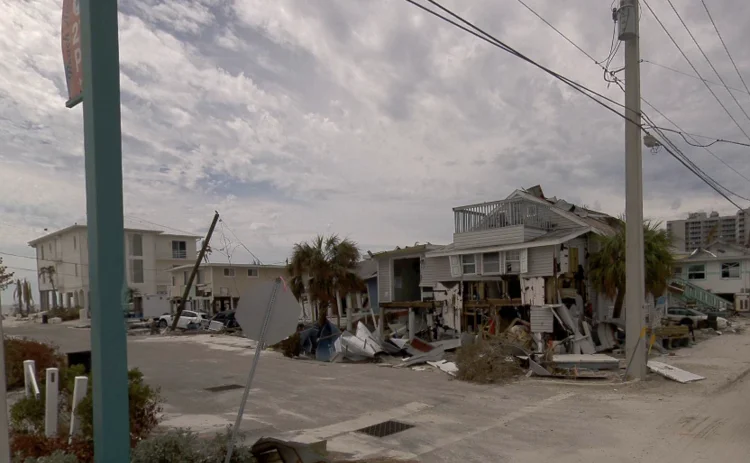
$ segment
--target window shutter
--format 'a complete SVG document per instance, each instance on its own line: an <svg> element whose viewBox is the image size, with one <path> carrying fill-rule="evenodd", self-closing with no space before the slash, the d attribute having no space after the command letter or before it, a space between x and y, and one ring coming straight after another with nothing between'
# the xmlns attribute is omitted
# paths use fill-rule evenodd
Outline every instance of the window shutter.
<svg viewBox="0 0 750 463"><path fill-rule="evenodd" d="M528 273L528 249L522 249L520 252L520 273L523 274Z"/></svg>
<svg viewBox="0 0 750 463"><path fill-rule="evenodd" d="M503 275L506 273L505 258L505 252L498 252L499 256L500 274Z"/></svg>
<svg viewBox="0 0 750 463"><path fill-rule="evenodd" d="M482 275L483 273L483 256L480 252L479 254L475 254L475 262L476 274L478 275Z"/></svg>
<svg viewBox="0 0 750 463"><path fill-rule="evenodd" d="M451 271L451 277L457 277L461 276L462 272L461 261L460 256L449 256L450 265Z"/></svg>

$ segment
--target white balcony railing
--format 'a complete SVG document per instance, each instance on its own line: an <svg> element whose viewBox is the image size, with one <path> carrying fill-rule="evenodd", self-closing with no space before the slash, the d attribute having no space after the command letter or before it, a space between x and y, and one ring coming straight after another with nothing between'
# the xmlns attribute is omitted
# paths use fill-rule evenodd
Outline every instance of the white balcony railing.
<svg viewBox="0 0 750 463"><path fill-rule="evenodd" d="M551 227L549 206L534 204L524 200L502 200L454 208L455 233L486 230L519 225L524 225L549 230Z"/></svg>

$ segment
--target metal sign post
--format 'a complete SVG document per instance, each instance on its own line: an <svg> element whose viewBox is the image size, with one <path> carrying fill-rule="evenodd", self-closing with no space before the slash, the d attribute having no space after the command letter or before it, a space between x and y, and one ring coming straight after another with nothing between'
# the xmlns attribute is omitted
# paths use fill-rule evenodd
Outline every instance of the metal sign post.
<svg viewBox="0 0 750 463"><path fill-rule="evenodd" d="M230 463L233 451L234 443L238 435L244 413L244 410L261 352L264 348L265 338L269 323L272 317L272 314L281 280L277 279L274 284L264 317L253 360L241 401L237 416L228 445L225 463Z"/></svg>
<svg viewBox="0 0 750 463"><path fill-rule="evenodd" d="M118 0L65 0L63 4L62 45L69 96L66 106L71 107L83 100L85 163L89 258L89 284L90 288L94 447L96 463L126 463L130 461L130 443L126 339L121 292L125 280L122 159L121 144L118 21Z"/></svg>

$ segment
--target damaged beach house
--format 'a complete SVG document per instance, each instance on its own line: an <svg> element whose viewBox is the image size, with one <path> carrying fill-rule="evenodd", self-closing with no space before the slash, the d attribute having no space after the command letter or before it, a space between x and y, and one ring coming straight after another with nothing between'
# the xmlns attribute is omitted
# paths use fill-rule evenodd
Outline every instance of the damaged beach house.
<svg viewBox="0 0 750 463"><path fill-rule="evenodd" d="M516 190L502 200L454 208L453 242L443 246L429 244L403 248L371 255L370 259L377 261L377 293L378 319L373 337L401 346L405 341L426 351L447 339L464 339L497 335L511 331L519 334L518 344L524 345L530 351L545 352L559 344L554 351L561 354L591 354L613 348L616 329L608 325L600 335L593 332L596 321L610 318L613 301L595 291L588 279L588 256L597 249L596 235L614 235L616 219L606 214L571 204L561 199L545 197L540 186L525 190Z"/></svg>

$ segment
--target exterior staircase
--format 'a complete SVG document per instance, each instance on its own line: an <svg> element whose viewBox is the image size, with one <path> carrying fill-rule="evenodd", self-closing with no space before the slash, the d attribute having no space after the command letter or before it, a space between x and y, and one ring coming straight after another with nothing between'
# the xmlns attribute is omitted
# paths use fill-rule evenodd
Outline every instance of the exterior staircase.
<svg viewBox="0 0 750 463"><path fill-rule="evenodd" d="M734 304L728 301L685 280L677 278L673 278L669 281L668 288L671 297L683 302L687 307L706 312L724 310L734 311Z"/></svg>

